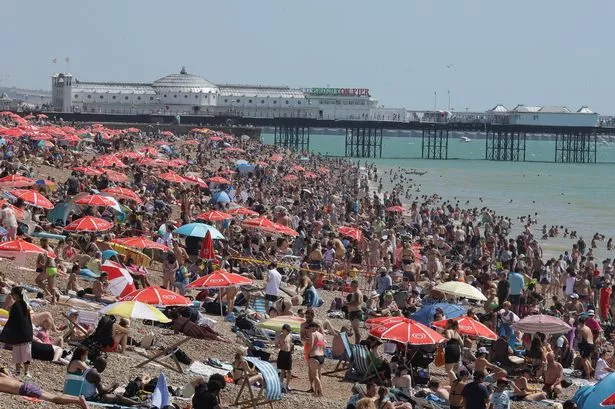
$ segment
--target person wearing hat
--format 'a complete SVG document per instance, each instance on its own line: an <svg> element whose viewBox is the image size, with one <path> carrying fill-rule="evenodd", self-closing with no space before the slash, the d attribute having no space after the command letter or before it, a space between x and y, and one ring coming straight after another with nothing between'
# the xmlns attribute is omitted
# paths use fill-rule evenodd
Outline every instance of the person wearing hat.
<svg viewBox="0 0 615 409"><path fill-rule="evenodd" d="M291 328L289 324L284 324L276 338L275 345L279 350L277 361L277 368L280 372L280 380L282 384L283 391L290 392L291 390L289 384L291 379L292 363L292 351L293 345L291 335Z"/></svg>
<svg viewBox="0 0 615 409"><path fill-rule="evenodd" d="M475 371L477 371L486 374L485 381L490 383L495 381L498 379L506 377L507 373L506 371L498 366L491 363L487 358L489 352L486 347L480 347L477 352L476 356L475 367ZM488 370L492 371L489 375Z"/></svg>

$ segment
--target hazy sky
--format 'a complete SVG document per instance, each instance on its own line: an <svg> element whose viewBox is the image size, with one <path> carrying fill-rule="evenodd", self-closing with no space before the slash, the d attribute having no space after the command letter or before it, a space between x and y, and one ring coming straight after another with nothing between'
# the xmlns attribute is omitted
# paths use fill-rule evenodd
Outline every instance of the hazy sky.
<svg viewBox="0 0 615 409"><path fill-rule="evenodd" d="M519 103L527 105L565 105L575 109L584 104L603 114L615 114L615 82L613 78L613 52L615 1L527 0L508 1L434 0L412 1L317 0L301 1L246 0L198 1L119 0L88 1L5 0L0 5L0 37L3 45L0 60L0 85L50 89L50 74L67 69L65 57L70 57L70 72L81 80L150 82L182 67L213 82L278 85L297 87L346 87L367 88L385 106L425 109L433 107L435 90L440 110L448 107L447 89L450 93L454 109L485 110L500 102L512 108Z"/></svg>

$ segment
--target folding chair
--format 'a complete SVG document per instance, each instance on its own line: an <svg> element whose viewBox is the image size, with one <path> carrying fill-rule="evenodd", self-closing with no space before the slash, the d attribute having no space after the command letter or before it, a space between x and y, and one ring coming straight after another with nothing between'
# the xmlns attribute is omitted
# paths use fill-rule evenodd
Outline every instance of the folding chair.
<svg viewBox="0 0 615 409"><path fill-rule="evenodd" d="M232 406L237 406L240 408L256 408L262 405L268 405L273 409L273 402L281 400L282 396L282 392L280 380L276 369L268 362L252 357L245 357L244 360L255 367L255 368L262 376L263 380L263 384L256 395L250 383L250 377L247 373L243 379L239 392ZM249 399L241 400L243 392L247 389L249 393Z"/></svg>
<svg viewBox="0 0 615 409"><path fill-rule="evenodd" d="M87 328L96 328L98 324L100 317L98 311L77 310L73 310L78 314L76 323L74 325L76 331L69 332L65 333L63 337L65 342L70 342L70 338L77 332L81 333L85 337L89 336L91 332L88 332ZM63 312L62 315L68 320L70 320L69 316Z"/></svg>
<svg viewBox="0 0 615 409"><path fill-rule="evenodd" d="M352 365L351 369L354 369L362 378L360 383L365 383L370 380L375 378L382 384L384 384L384 380L381 373L378 370L366 346L354 344L352 347Z"/></svg>
<svg viewBox="0 0 615 409"><path fill-rule="evenodd" d="M322 375L330 375L341 372L347 371L352 364L352 352L348 338L346 332L341 332L339 334L345 349L344 356L339 359L336 365L334 370L331 371L323 372Z"/></svg>
<svg viewBox="0 0 615 409"><path fill-rule="evenodd" d="M183 369L180 362L178 360L175 355L179 347L191 339L190 337L185 337L183 339L168 347L166 347L161 351L150 357L149 355L137 351L137 354L148 359L136 365L135 368L139 368L144 366L152 362L154 362L166 368L182 374L184 373ZM175 366L172 366L163 361L171 358Z"/></svg>

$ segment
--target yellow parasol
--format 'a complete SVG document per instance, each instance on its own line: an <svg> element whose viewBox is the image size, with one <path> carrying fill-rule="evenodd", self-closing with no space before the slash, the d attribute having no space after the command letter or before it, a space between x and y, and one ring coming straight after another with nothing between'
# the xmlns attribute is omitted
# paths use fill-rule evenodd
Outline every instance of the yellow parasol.
<svg viewBox="0 0 615 409"><path fill-rule="evenodd" d="M118 316L123 318L136 319L155 321L163 323L169 323L171 320L155 307L138 301L124 301L111 304L98 311L102 314Z"/></svg>

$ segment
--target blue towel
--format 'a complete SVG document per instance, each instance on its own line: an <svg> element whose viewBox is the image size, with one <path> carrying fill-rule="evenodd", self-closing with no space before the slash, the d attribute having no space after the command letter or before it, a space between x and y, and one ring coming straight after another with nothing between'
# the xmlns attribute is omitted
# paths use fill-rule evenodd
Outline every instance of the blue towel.
<svg viewBox="0 0 615 409"><path fill-rule="evenodd" d="M152 406L153 406L159 409L162 409L168 406L171 402L171 398L168 389L165 375L162 372L159 376L156 386L152 395Z"/></svg>

